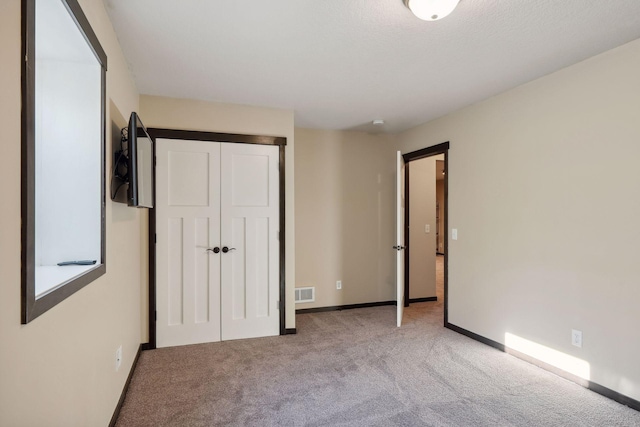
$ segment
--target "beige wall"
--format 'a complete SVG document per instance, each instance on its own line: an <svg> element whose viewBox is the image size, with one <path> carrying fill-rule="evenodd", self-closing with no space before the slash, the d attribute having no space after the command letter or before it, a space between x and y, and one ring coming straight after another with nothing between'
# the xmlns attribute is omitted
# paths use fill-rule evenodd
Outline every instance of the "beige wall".
<svg viewBox="0 0 640 427"><path fill-rule="evenodd" d="M316 301L312 303L296 304L296 309L395 300L395 253L392 249L395 237L395 160L394 141L390 136L353 132L312 130L295 128L296 148L296 287L316 286ZM343 280L343 290L336 290L336 280Z"/></svg>
<svg viewBox="0 0 640 427"><path fill-rule="evenodd" d="M140 99L140 115L145 126L174 129L275 136L283 136L287 138L287 144L285 150L285 183L286 257L285 261L286 271L286 328L295 328L294 293L296 259L295 234L296 230L294 204L294 122L293 111L217 103L143 95ZM145 318L143 325L146 334L148 323Z"/></svg>
<svg viewBox="0 0 640 427"><path fill-rule="evenodd" d="M21 100L20 96L21 0L3 0L0 4L0 118L3 166L0 170L0 201L0 343L0 426L103 426L109 423L140 342L141 297L140 291L146 276L141 266L146 264L145 251L141 246L146 212L115 204L108 200L106 206L106 274L27 325L20 325L20 230L21 214L20 210L21 136L20 126ZM124 118L138 108L138 96L102 2L98 0L80 0L81 5L108 56L107 91L107 142L110 146L112 128L126 125ZM123 345L123 361L120 371L115 373L115 351L119 345ZM111 167L111 158L107 155L107 168Z"/></svg>
<svg viewBox="0 0 640 427"><path fill-rule="evenodd" d="M640 40L635 41L402 134L403 153L450 140L449 175L449 228L458 228L458 241L449 240L449 322L504 344L507 332L588 362L591 380L633 398L640 399L640 342L636 328L640 321L640 269L638 245L640 241L640 167ZM570 342L571 329L583 330L584 348L573 347Z"/></svg>
<svg viewBox="0 0 640 427"><path fill-rule="evenodd" d="M435 265L436 245L436 162L435 156L418 160L408 163L409 171L409 240L408 244L409 258L409 281L410 285L409 298L412 299L436 296ZM430 231L426 234L425 227L428 223Z"/></svg>

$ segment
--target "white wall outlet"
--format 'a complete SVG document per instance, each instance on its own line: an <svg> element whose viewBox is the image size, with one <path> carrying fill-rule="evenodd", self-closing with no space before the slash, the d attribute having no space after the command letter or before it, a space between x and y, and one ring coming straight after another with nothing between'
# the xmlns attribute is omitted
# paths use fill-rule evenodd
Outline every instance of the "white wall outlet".
<svg viewBox="0 0 640 427"><path fill-rule="evenodd" d="M116 351L115 356L115 368L116 372L118 371L121 365L122 359L122 345L120 345Z"/></svg>
<svg viewBox="0 0 640 427"><path fill-rule="evenodd" d="M425 233L430 233L430 226L429 224L425 224Z"/></svg>
<svg viewBox="0 0 640 427"><path fill-rule="evenodd" d="M336 281L336 288L337 290L341 290L342 288L342 282L343 281L340 280Z"/></svg>
<svg viewBox="0 0 640 427"><path fill-rule="evenodd" d="M451 236L452 240L457 240L458 238L458 230L456 229L452 229L451 232Z"/></svg>
<svg viewBox="0 0 640 427"><path fill-rule="evenodd" d="M571 341L572 345L576 346L577 347L582 348L582 331L576 330L572 330Z"/></svg>

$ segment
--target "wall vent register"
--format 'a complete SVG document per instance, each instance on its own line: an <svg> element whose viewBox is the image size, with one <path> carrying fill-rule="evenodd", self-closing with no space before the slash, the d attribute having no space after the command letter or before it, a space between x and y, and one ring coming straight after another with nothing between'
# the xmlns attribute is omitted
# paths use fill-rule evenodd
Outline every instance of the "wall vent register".
<svg viewBox="0 0 640 427"><path fill-rule="evenodd" d="M302 287L295 289L295 303L306 303L315 301L315 287Z"/></svg>

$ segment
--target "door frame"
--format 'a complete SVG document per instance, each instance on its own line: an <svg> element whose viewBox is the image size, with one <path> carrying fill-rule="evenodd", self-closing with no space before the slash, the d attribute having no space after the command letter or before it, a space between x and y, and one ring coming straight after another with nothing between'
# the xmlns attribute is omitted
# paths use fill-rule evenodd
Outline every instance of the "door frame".
<svg viewBox="0 0 640 427"><path fill-rule="evenodd" d="M153 151L154 160L153 171L153 197L156 201L156 139L173 139L264 145L275 145L279 147L279 253L280 260L279 265L279 287L280 335L287 334L285 317L286 307L285 301L286 293L285 246L285 156L286 137L237 134L158 128L146 128L154 142ZM156 213L154 208L149 209L149 277L148 302L149 341L144 349L156 349L156 321L157 317L156 296Z"/></svg>
<svg viewBox="0 0 640 427"><path fill-rule="evenodd" d="M410 203L409 190L410 162L437 155L444 154L444 169L445 173L444 182L444 218L443 218L446 237L444 239L444 321L444 325L448 324L448 257L449 253L448 246L448 180L449 176L448 167L448 153L450 142L446 142L404 154L403 155L405 163L405 220L404 235L405 246L404 271L405 301L404 306L408 307L410 303L409 294L410 296L409 267L409 253L410 249L409 234L409 212Z"/></svg>

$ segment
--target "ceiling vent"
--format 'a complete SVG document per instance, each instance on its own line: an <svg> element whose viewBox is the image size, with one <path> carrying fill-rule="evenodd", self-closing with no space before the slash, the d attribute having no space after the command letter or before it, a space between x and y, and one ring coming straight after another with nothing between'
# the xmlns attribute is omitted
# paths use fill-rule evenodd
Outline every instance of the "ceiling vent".
<svg viewBox="0 0 640 427"><path fill-rule="evenodd" d="M295 289L295 303L306 303L315 301L315 287L302 287Z"/></svg>

